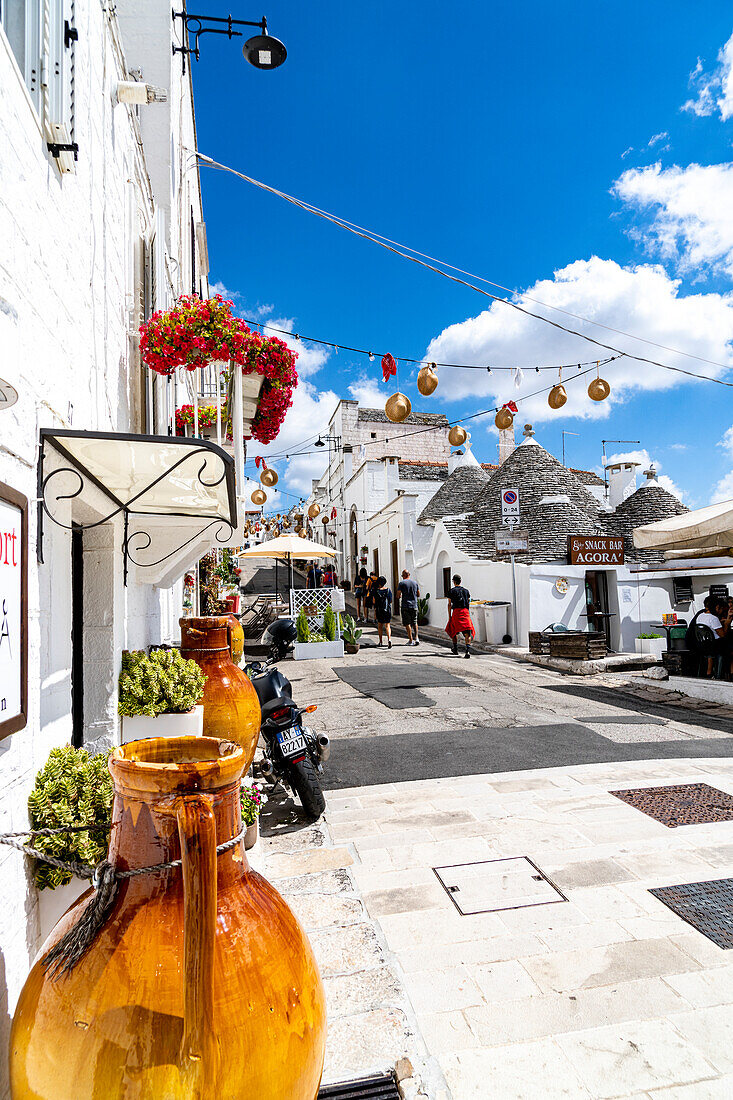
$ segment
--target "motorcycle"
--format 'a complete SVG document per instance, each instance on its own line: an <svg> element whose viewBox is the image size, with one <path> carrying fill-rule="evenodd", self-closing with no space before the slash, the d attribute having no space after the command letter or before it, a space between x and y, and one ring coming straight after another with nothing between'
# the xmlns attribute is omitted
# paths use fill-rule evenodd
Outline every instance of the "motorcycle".
<svg viewBox="0 0 733 1100"><path fill-rule="evenodd" d="M281 783L290 788L300 799L303 808L310 820L316 820L325 810L325 800L319 778L323 771L323 763L328 760L330 753L330 740L325 734L317 734L301 722L302 715L316 712L316 704L300 709L293 700L291 684L279 670L273 667L276 658L272 657L263 663L255 662L248 664L245 669L259 698L262 714L260 731L266 746L266 755L260 766L261 775L274 785Z"/></svg>
<svg viewBox="0 0 733 1100"><path fill-rule="evenodd" d="M297 635L296 626L291 618L280 618L271 623L264 631L260 639L261 645L268 647L272 657L277 660L282 660L292 651Z"/></svg>

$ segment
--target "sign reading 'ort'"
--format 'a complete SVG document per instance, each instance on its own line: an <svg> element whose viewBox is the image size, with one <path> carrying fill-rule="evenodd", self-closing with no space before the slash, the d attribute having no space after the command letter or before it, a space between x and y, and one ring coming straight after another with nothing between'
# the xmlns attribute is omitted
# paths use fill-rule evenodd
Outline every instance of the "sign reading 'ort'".
<svg viewBox="0 0 733 1100"><path fill-rule="evenodd" d="M580 535L568 537L568 559L570 564L597 566L624 565L624 541L622 537Z"/></svg>

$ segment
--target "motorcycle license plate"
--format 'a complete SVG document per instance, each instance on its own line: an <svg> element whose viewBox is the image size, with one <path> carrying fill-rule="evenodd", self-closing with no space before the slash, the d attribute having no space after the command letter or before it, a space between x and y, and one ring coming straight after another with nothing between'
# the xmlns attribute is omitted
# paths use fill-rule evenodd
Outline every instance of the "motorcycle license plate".
<svg viewBox="0 0 733 1100"><path fill-rule="evenodd" d="M303 734L297 730L292 730L283 732L277 734L281 754L286 758L290 758L300 755L306 751L306 743Z"/></svg>

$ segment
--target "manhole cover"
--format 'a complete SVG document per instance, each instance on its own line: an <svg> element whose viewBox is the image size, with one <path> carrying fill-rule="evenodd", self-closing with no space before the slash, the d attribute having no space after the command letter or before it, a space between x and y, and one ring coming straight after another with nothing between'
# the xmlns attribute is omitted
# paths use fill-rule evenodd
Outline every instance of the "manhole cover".
<svg viewBox="0 0 733 1100"><path fill-rule="evenodd" d="M318 1100L401 1100L393 1075L380 1075L355 1081L332 1085L322 1087L318 1094Z"/></svg>
<svg viewBox="0 0 733 1100"><path fill-rule="evenodd" d="M610 793L670 828L685 825L733 820L733 796L703 783L697 783L614 791Z"/></svg>
<svg viewBox="0 0 733 1100"><path fill-rule="evenodd" d="M461 915L468 915L561 902L568 900L528 857L513 857L503 859L432 868Z"/></svg>
<svg viewBox="0 0 733 1100"><path fill-rule="evenodd" d="M722 949L733 949L733 879L720 879L652 889L649 892L661 901L681 918Z"/></svg>

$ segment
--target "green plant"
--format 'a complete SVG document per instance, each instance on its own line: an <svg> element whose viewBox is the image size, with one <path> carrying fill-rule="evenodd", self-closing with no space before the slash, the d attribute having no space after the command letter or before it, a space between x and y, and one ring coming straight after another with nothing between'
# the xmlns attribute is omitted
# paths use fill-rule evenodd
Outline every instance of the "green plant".
<svg viewBox="0 0 733 1100"><path fill-rule="evenodd" d="M66 747L52 749L45 765L37 774L34 787L27 800L31 826L35 829L88 825L88 830L33 838L33 844L37 849L64 861L95 865L107 855L113 793L113 782L107 766L109 752L90 756L88 750ZM37 860L34 873L35 881L39 889L54 888L70 882L73 875Z"/></svg>
<svg viewBox="0 0 733 1100"><path fill-rule="evenodd" d="M207 677L195 661L184 659L178 650L153 650L149 656L143 651L124 651L122 657L122 668L119 679L119 693L118 712L121 716L130 717L143 715L154 716L165 713L184 713L190 711L200 700Z"/></svg>
<svg viewBox="0 0 733 1100"><path fill-rule="evenodd" d="M419 623L427 623L429 616L429 606L430 592L424 597L419 597L417 604L417 615Z"/></svg>
<svg viewBox="0 0 733 1100"><path fill-rule="evenodd" d="M304 609L301 609L297 617L296 621L297 641L300 643L306 643L311 640L310 627Z"/></svg>
<svg viewBox="0 0 733 1100"><path fill-rule="evenodd" d="M317 631L311 631L309 635L308 642L311 643L318 643L325 642L329 640L324 633Z"/></svg>
<svg viewBox="0 0 733 1100"><path fill-rule="evenodd" d="M336 634L336 621L335 614L332 608L330 606L325 609L323 620L323 631L328 641L334 641Z"/></svg>
<svg viewBox="0 0 733 1100"><path fill-rule="evenodd" d="M255 823L261 811L261 807L264 800L260 791L254 784L250 784L243 782L240 788L240 801L242 820L245 825L250 826Z"/></svg>
<svg viewBox="0 0 733 1100"><path fill-rule="evenodd" d="M658 639L663 636L657 633L652 632L650 633L641 633L636 636L639 639Z"/></svg>
<svg viewBox="0 0 733 1100"><path fill-rule="evenodd" d="M355 621L351 615L343 614L342 619L343 626L342 633L344 642L349 645L358 645L363 632L361 629L356 627Z"/></svg>

